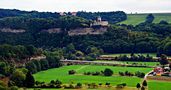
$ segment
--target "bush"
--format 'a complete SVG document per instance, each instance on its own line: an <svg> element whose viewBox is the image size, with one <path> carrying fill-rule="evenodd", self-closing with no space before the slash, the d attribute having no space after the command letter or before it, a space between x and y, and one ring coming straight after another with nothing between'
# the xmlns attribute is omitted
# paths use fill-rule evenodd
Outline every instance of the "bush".
<svg viewBox="0 0 171 90"><path fill-rule="evenodd" d="M142 78L144 78L145 74L146 73L140 72L139 71L135 73L135 76Z"/></svg>
<svg viewBox="0 0 171 90"><path fill-rule="evenodd" d="M141 90L145 90L145 87L141 87Z"/></svg>
<svg viewBox="0 0 171 90"><path fill-rule="evenodd" d="M127 84L126 83L122 83L121 85L126 86Z"/></svg>
<svg viewBox="0 0 171 90"><path fill-rule="evenodd" d="M84 72L84 75L91 75L91 72Z"/></svg>
<svg viewBox="0 0 171 90"><path fill-rule="evenodd" d="M12 86L8 89L11 90L18 90L18 87L16 86Z"/></svg>
<svg viewBox="0 0 171 90"><path fill-rule="evenodd" d="M102 86L102 83L99 83L99 86Z"/></svg>
<svg viewBox="0 0 171 90"><path fill-rule="evenodd" d="M123 88L124 86L120 84L119 84L115 87L118 88Z"/></svg>
<svg viewBox="0 0 171 90"><path fill-rule="evenodd" d="M126 85L126 83L121 83L123 84L117 84L117 87L115 88L124 88Z"/></svg>
<svg viewBox="0 0 171 90"><path fill-rule="evenodd" d="M68 85L63 85L64 89L74 89L75 88L71 83L68 87Z"/></svg>
<svg viewBox="0 0 171 90"><path fill-rule="evenodd" d="M104 76L112 76L113 75L113 71L110 69L106 68L104 71Z"/></svg>
<svg viewBox="0 0 171 90"><path fill-rule="evenodd" d="M72 75L76 73L76 71L74 70L69 70L68 73L70 75Z"/></svg>
<svg viewBox="0 0 171 90"><path fill-rule="evenodd" d="M57 80L56 80L55 84L60 84L61 86L62 82L58 80Z"/></svg>
<svg viewBox="0 0 171 90"><path fill-rule="evenodd" d="M0 90L7 90L6 87L0 85Z"/></svg>
<svg viewBox="0 0 171 90"><path fill-rule="evenodd" d="M110 86L110 82L109 84L107 81L105 85L109 87Z"/></svg>
<svg viewBox="0 0 171 90"><path fill-rule="evenodd" d="M145 86L147 86L147 82L148 81L144 80L142 85Z"/></svg>
<svg viewBox="0 0 171 90"><path fill-rule="evenodd" d="M82 84L81 83L77 83L76 88L82 88Z"/></svg>
<svg viewBox="0 0 171 90"><path fill-rule="evenodd" d="M100 75L100 72L95 72L91 74L95 76Z"/></svg>

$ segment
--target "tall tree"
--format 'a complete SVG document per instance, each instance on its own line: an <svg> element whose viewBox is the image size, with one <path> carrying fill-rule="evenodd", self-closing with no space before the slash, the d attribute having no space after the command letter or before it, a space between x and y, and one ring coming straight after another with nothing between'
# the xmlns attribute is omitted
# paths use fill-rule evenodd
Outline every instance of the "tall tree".
<svg viewBox="0 0 171 90"><path fill-rule="evenodd" d="M143 86L147 86L147 81L145 79L142 84Z"/></svg>
<svg viewBox="0 0 171 90"><path fill-rule="evenodd" d="M24 82L26 87L30 88L34 86L35 80L31 73L32 72L28 72L26 75L26 78Z"/></svg>
<svg viewBox="0 0 171 90"><path fill-rule="evenodd" d="M137 83L136 87L139 89L137 90L139 90L141 86L140 83Z"/></svg>
<svg viewBox="0 0 171 90"><path fill-rule="evenodd" d="M169 64L168 59L167 61L167 56L164 54L163 53L160 57L160 64L163 65Z"/></svg>
<svg viewBox="0 0 171 90"><path fill-rule="evenodd" d="M155 18L153 15L154 14L149 14L146 18L146 23L152 23Z"/></svg>

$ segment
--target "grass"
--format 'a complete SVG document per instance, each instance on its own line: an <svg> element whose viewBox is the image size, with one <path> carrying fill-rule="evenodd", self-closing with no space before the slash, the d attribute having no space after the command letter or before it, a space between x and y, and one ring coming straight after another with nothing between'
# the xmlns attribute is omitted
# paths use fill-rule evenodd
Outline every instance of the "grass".
<svg viewBox="0 0 171 90"><path fill-rule="evenodd" d="M98 87L97 89L87 89L86 87L84 87L80 89L63 89L62 87L61 89L56 89L56 88L48 88L46 89L46 88L44 88L43 89L41 88L41 90L137 90L137 88L134 87L125 87L121 89L118 89L114 87L111 87L109 88L104 86L104 87ZM31 88L26 90L35 90L36 89ZM22 88L21 90L23 90ZM40 90L39 88L38 90ZM19 90L20 90L20 89ZM37 90L37 89L36 90Z"/></svg>
<svg viewBox="0 0 171 90"><path fill-rule="evenodd" d="M132 54L128 53L120 53L116 54L112 54L102 55L103 56L107 56L114 57L122 55L122 56L125 55L130 56ZM140 55L147 56L147 54L148 54L153 57L156 57L156 53L136 53L133 55Z"/></svg>
<svg viewBox="0 0 171 90"><path fill-rule="evenodd" d="M62 87L61 89L56 89L56 88L48 88L46 89L46 88L44 88L43 89L41 88L41 90L137 90L137 88L134 87L125 87L121 89L118 89L114 87L111 87L109 88L104 86L104 87L98 87L97 89L87 89L86 87L84 87L80 89L63 89ZM36 89L31 88L26 90L35 90ZM22 88L21 90L23 90ZM39 88L38 90L40 90ZM20 90L20 89L19 90ZM37 90L37 89L36 90Z"/></svg>
<svg viewBox="0 0 171 90"><path fill-rule="evenodd" d="M128 64L130 64L137 63L138 65L142 64L143 65L152 66L156 66L161 63L157 62L128 62ZM126 61L126 63L127 63L127 62Z"/></svg>
<svg viewBox="0 0 171 90"><path fill-rule="evenodd" d="M129 24L136 25L145 21L146 17L148 14L128 14L127 17L128 17L127 20L126 20L122 22L119 23L121 24ZM158 14L153 14L155 18L153 22L156 23L158 23L162 20L164 20L170 23L171 23L171 13L156 13Z"/></svg>
<svg viewBox="0 0 171 90"><path fill-rule="evenodd" d="M114 61L100 60L96 60L99 62L109 62L115 64L132 64L137 63L135 64L140 65L153 66L159 66L157 65L161 63L157 62L142 62L128 61Z"/></svg>
<svg viewBox="0 0 171 90"><path fill-rule="evenodd" d="M147 90L171 90L171 82L161 81L157 81L151 80L149 81L148 82L148 87L149 89Z"/></svg>
<svg viewBox="0 0 171 90"><path fill-rule="evenodd" d="M114 74L118 74L119 71L121 71L123 72L127 70L131 72L141 71L142 72L146 73L153 69L149 68L145 68L131 67L121 67L105 66L86 65L75 65L71 66L64 66L60 68L51 69L34 74L35 79L38 81L50 82L52 80L57 80L55 79L61 80L64 84L68 84L72 82L77 83L79 82L84 83L97 83L95 84L101 83L105 84L106 82L110 82L112 86L113 85L116 85L122 83L127 83L127 86L135 87L136 84L142 81L142 79L137 77L117 76L119 75L115 76L106 77L104 76L90 76L82 75L82 73L89 71L93 72L94 71L100 71L106 69L104 68L109 68L113 70ZM77 72L77 74L75 75L68 75L68 71L71 70L76 70Z"/></svg>

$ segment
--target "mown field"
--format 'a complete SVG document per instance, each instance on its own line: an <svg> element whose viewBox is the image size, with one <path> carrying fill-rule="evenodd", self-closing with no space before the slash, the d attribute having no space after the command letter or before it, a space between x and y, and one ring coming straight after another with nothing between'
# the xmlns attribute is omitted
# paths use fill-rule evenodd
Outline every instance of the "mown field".
<svg viewBox="0 0 171 90"><path fill-rule="evenodd" d="M101 56L106 56L115 57L118 56L116 57L125 55L129 56L132 54L128 53L119 53L117 54L109 54L103 55ZM147 54L149 54L149 56L154 57L156 57L156 53L135 53L134 55L140 55L147 56Z"/></svg>
<svg viewBox="0 0 171 90"><path fill-rule="evenodd" d="M137 77L133 77L121 76L117 75L119 71L123 71L122 72L126 71L133 72L140 71L146 73L152 70L152 68L147 68L129 67L121 67L105 66L87 65L75 65L71 66L64 66L60 68L51 69L34 74L35 79L38 81L50 82L52 80L57 80L55 79L61 80L64 84L68 84L72 82L76 83L80 82L81 83L101 83L105 84L106 82L110 82L112 86L113 84L114 86L121 83L127 83L127 86L135 87L137 83L141 82L143 79ZM88 72L88 71L92 72L104 70L105 68L109 68L113 70L114 74L114 75L109 77L103 76L89 76L83 75L84 72ZM76 75L68 75L68 71L70 70L75 70L77 72Z"/></svg>
<svg viewBox="0 0 171 90"><path fill-rule="evenodd" d="M121 24L129 24L136 25L140 23L145 21L146 17L148 14L129 14L127 15L128 19L122 22L119 23ZM152 15L156 16L155 17L154 23L158 23L162 20L164 20L170 23L171 23L171 13L159 13L157 14L157 13Z"/></svg>
<svg viewBox="0 0 171 90"><path fill-rule="evenodd" d="M149 89L147 90L171 90L171 82L161 81L155 81L151 80L149 81L148 82L148 87Z"/></svg>
<svg viewBox="0 0 171 90"><path fill-rule="evenodd" d="M150 66L157 66L161 63L157 62L142 62L128 61L110 61L100 60L96 60L99 62L108 62L116 64L133 64L131 65L135 64L141 66L141 65Z"/></svg>

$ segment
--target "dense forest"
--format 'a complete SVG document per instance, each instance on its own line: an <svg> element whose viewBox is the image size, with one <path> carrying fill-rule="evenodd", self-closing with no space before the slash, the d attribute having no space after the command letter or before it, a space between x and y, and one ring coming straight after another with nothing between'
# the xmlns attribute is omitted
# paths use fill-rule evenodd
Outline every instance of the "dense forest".
<svg viewBox="0 0 171 90"><path fill-rule="evenodd" d="M67 31L73 28L80 28L89 27L90 24L95 17L100 16L105 20L110 21L108 22L114 23L125 20L127 16L124 12L119 11L115 12L99 12L93 13L89 12L77 12L77 16L73 16L68 13L64 16L60 16L59 13L41 12L31 11L31 12L15 10L10 10L0 9L1 15L0 24L0 28L23 29L27 31L23 33L14 33L0 32L0 44L23 45L32 45L38 48L42 48L44 49L51 50L55 48L63 48L70 44L74 46L76 50L78 50L84 53L91 47L95 47L104 51L104 53L143 53L158 52L158 56L163 53L169 55L170 55L171 39L171 25L165 21L161 21L160 23L156 24L152 23L155 17L151 14L148 15L145 22L143 22L136 26L128 25L111 24L108 28L108 31L102 35L103 34L95 35L70 36L67 33ZM51 33L51 34L44 32L40 32L43 30L49 29L51 28L59 28L63 29L61 33Z"/></svg>

